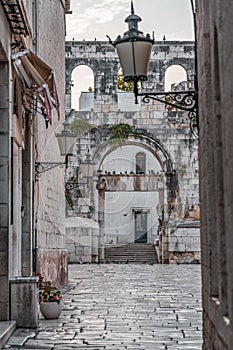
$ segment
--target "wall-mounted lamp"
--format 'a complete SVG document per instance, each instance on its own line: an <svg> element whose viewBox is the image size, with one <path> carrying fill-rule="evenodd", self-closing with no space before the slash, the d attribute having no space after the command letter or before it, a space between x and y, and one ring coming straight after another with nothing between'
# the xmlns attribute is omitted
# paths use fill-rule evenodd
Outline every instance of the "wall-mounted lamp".
<svg viewBox="0 0 233 350"><path fill-rule="evenodd" d="M116 48L120 63L123 71L124 79L126 82L133 81L134 85L135 103L138 104L138 96L141 96L144 103L149 103L151 99L155 100L182 110L187 111L190 121L190 129L196 137L198 133L198 123L197 106L198 94L196 85L194 90L167 92L139 92L138 85L139 82L147 80L147 75L152 47L154 43L154 36L152 39L149 34L145 35L138 28L138 23L142 19L134 13L133 1L131 1L131 14L125 20L128 24L129 28L121 38L120 34L113 43L109 37L108 37L111 44ZM195 79L194 84L197 85Z"/></svg>
<svg viewBox="0 0 233 350"><path fill-rule="evenodd" d="M80 163L80 171L82 174L84 178L89 178L93 177L93 174L95 163L94 164L91 160L91 155L88 149L88 152L86 154L86 161Z"/></svg>
<svg viewBox="0 0 233 350"><path fill-rule="evenodd" d="M64 123L64 129L59 133L55 134L55 135L57 139L60 151L60 155L65 157L65 162L35 162L35 180L37 181L40 176L40 174L58 166L62 167L67 164L68 158L68 156L73 155L73 148L77 137L68 130L67 127L66 123Z"/></svg>

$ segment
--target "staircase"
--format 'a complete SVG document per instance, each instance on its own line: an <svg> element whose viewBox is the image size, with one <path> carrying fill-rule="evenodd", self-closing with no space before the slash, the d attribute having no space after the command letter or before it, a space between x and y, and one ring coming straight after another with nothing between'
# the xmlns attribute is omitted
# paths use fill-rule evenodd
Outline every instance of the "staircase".
<svg viewBox="0 0 233 350"><path fill-rule="evenodd" d="M154 245L150 244L127 244L123 245L106 245L105 248L105 263L137 263L154 264L158 263L158 260Z"/></svg>

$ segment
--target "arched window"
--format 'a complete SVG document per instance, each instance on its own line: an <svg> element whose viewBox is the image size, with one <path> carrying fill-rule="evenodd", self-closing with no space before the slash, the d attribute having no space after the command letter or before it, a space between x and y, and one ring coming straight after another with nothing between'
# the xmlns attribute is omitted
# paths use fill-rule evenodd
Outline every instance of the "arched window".
<svg viewBox="0 0 233 350"><path fill-rule="evenodd" d="M146 172L146 157L145 153L141 152L140 152L136 154L136 174L143 174L141 173L145 174Z"/></svg>
<svg viewBox="0 0 233 350"><path fill-rule="evenodd" d="M165 73L165 91L180 90L187 90L187 86L186 88L187 82L187 74L185 69L180 65L172 65L168 67Z"/></svg>
<svg viewBox="0 0 233 350"><path fill-rule="evenodd" d="M77 110L83 109L90 110L92 107L92 102L93 98L90 93L94 91L94 74L91 68L86 65L79 65L73 70L70 83L71 85L71 108ZM83 92L82 100L80 102L80 97Z"/></svg>

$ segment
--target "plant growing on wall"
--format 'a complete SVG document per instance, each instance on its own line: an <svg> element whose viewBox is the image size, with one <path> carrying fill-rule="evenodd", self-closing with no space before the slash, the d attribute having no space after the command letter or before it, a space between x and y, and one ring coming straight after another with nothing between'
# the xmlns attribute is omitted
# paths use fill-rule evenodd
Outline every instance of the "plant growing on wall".
<svg viewBox="0 0 233 350"><path fill-rule="evenodd" d="M69 126L70 129L73 134L80 135L87 133L92 130L95 129L95 126L94 126L85 120L81 119L76 119L72 121L71 122Z"/></svg>
<svg viewBox="0 0 233 350"><path fill-rule="evenodd" d="M121 123L120 123L110 127L110 130L113 135L113 139L114 138L126 139L127 138L129 134L133 133L132 128L129 124Z"/></svg>
<svg viewBox="0 0 233 350"><path fill-rule="evenodd" d="M140 135L132 129L134 128L128 124L124 123L120 123L113 126L109 129L113 136L111 138L112 143L116 145L116 146L120 146L123 145L130 134L136 136L134 137L138 137Z"/></svg>

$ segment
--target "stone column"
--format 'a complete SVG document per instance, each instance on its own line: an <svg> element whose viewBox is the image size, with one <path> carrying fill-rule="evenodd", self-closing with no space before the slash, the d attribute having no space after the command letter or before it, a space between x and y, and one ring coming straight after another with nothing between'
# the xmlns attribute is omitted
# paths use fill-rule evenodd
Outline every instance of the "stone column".
<svg viewBox="0 0 233 350"><path fill-rule="evenodd" d="M168 223L169 222L164 222L162 230L162 264L169 264L169 251L170 233L170 229Z"/></svg>
<svg viewBox="0 0 233 350"><path fill-rule="evenodd" d="M98 195L99 201L98 215L99 229L99 233L98 252L98 261L100 262L104 262L104 253L105 233L104 220L105 200L105 195L106 183L105 179L100 177L97 186L99 191Z"/></svg>
<svg viewBox="0 0 233 350"><path fill-rule="evenodd" d="M0 320L9 320L9 244L9 223L11 219L9 216L10 210L9 211L11 201L9 192L10 170L9 159L10 155L9 140L9 131L10 127L9 123L10 119L9 106L9 102L10 98L9 93L9 68L7 62L0 62L0 126L1 124L0 133L0 163L1 167L0 186L0 191L1 195L0 202L0 209L1 213L0 218L0 267L1 265L0 274Z"/></svg>
<svg viewBox="0 0 233 350"><path fill-rule="evenodd" d="M22 171L22 198L23 202L22 211L22 276L31 276L33 268L32 263L33 259L32 258L33 245L32 236L32 215L31 217L32 209L32 196L31 161L31 151L32 147L31 142L31 134L30 123L29 118L26 118L25 137L25 148L22 155L22 160L24 165Z"/></svg>

